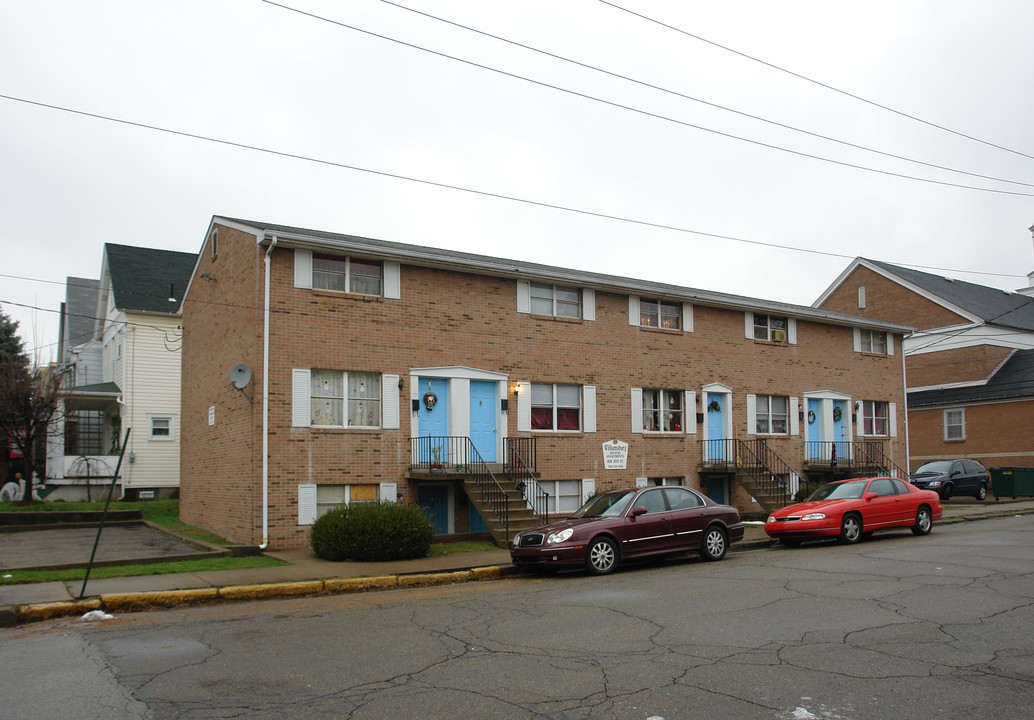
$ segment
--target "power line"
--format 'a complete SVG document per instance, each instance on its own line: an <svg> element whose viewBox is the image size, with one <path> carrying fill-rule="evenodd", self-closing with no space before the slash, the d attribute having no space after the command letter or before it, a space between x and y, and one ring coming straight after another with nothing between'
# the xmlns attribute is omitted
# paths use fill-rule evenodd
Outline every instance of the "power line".
<svg viewBox="0 0 1034 720"><path fill-rule="evenodd" d="M699 98L671 89L605 69L462 24L387 0L380 0L385 4L464 30L599 73L700 104L815 138L886 157L931 168L982 179L1028 187L1034 187L1034 183L1011 180L953 168L900 155L818 133Z"/></svg>
<svg viewBox="0 0 1034 720"><path fill-rule="evenodd" d="M269 0L259 1L291 12L413 49L559 92L667 122L713 134L722 137L774 150L831 164L898 178L938 185L998 194L1027 197L1034 197L1034 193L1029 193L974 186L899 173L834 159L744 137L644 110L520 75L393 38L312 13Z"/></svg>
<svg viewBox="0 0 1034 720"><path fill-rule="evenodd" d="M854 94L779 66L772 63L699 36L682 29L621 6L607 0L598 0L603 4L644 20L705 43L799 79L866 104L919 123L981 144L1030 159L1034 159L1032 155L981 139L976 137L915 116Z"/></svg>

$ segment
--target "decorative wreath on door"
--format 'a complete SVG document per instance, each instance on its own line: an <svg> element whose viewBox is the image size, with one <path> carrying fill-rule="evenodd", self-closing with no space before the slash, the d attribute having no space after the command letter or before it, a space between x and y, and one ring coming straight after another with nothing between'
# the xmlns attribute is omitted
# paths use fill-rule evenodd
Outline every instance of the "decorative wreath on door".
<svg viewBox="0 0 1034 720"><path fill-rule="evenodd" d="M423 395L423 401L426 407L429 411L433 409L438 400L437 396L434 392L430 390Z"/></svg>
<svg viewBox="0 0 1034 720"><path fill-rule="evenodd" d="M721 408L717 400L712 400L707 407L708 412L719 412Z"/></svg>
<svg viewBox="0 0 1034 720"><path fill-rule="evenodd" d="M816 420L816 416L814 411L809 410L807 415L808 421L809 424L813 424Z"/></svg>
<svg viewBox="0 0 1034 720"><path fill-rule="evenodd" d="M842 409L838 406L834 407L833 414L833 418L834 422L839 422L842 417Z"/></svg>

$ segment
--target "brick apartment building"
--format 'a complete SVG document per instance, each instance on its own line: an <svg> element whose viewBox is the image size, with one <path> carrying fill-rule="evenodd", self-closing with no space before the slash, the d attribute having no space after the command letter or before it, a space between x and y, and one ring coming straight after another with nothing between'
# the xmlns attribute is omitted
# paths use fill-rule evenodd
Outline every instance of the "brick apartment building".
<svg viewBox="0 0 1034 720"><path fill-rule="evenodd" d="M417 502L427 509L438 534L491 531L499 541L522 523L572 511L592 492L644 484L686 484L750 513L785 503L800 482L854 474L897 473L906 463L902 338L909 326L812 308L556 267L337 234L216 217L211 221L184 304L181 517L237 542L295 546L306 544L309 526L320 513L344 503L381 499Z"/></svg>
<svg viewBox="0 0 1034 720"><path fill-rule="evenodd" d="M905 339L910 469L930 460L961 457L975 458L988 467L1034 467L1034 272L1030 277L1030 286L1014 293L877 261L857 257L815 303L816 307L894 322L908 322L919 329Z"/></svg>

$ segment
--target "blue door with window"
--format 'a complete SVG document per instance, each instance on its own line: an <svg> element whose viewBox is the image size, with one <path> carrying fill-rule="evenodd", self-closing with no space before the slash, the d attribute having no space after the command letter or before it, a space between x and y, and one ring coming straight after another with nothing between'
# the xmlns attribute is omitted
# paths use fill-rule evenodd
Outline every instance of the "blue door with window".
<svg viewBox="0 0 1034 720"><path fill-rule="evenodd" d="M447 534L449 529L448 487L439 485L420 485L418 491L418 505L423 509L431 522L434 534Z"/></svg>
<svg viewBox="0 0 1034 720"><path fill-rule="evenodd" d="M483 461L488 462L496 462L497 415L495 411L496 405L496 383L483 381L470 381L470 439Z"/></svg>
<svg viewBox="0 0 1034 720"><path fill-rule="evenodd" d="M419 399L418 434L420 438L435 438L430 440L421 440L419 456L420 462L449 463L447 438L448 426L447 380L438 378L419 378Z"/></svg>

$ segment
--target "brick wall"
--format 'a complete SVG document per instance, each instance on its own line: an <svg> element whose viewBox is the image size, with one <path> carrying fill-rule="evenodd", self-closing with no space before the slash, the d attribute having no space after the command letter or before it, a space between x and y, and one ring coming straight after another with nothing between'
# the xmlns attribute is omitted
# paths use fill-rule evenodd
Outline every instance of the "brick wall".
<svg viewBox="0 0 1034 720"><path fill-rule="evenodd" d="M965 423L966 437L964 441L947 442L943 441L942 409L918 409L908 412L911 443L911 471L927 460L946 458L967 457L979 460L987 467L1034 467L1034 400L965 406Z"/></svg>
<svg viewBox="0 0 1034 720"><path fill-rule="evenodd" d="M1012 353L1014 349L987 345L978 346L912 355L907 358L907 379L909 388L926 387L943 384L986 380Z"/></svg>
<svg viewBox="0 0 1034 720"><path fill-rule="evenodd" d="M968 322L965 318L933 302L905 287L865 267L857 267L821 305L823 309L912 326L921 330L926 329L952 326ZM865 308L859 308L858 289L861 285L865 287Z"/></svg>

